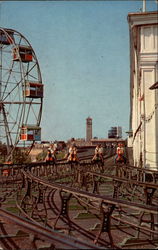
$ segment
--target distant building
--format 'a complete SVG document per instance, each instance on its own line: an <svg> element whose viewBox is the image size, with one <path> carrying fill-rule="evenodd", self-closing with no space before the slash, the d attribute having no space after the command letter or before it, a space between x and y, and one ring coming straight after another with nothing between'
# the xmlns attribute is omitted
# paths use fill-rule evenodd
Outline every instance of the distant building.
<svg viewBox="0 0 158 250"><path fill-rule="evenodd" d="M130 126L129 130L130 132L129 136L128 145L133 146L133 153L134 165L154 170L158 170L158 91L156 88L156 84L158 80L158 12L154 11L155 12L150 12L128 13L128 19L130 34Z"/></svg>
<svg viewBox="0 0 158 250"><path fill-rule="evenodd" d="M112 127L110 128L112 129L108 130L108 138L122 138L122 127L118 126L119 127Z"/></svg>
<svg viewBox="0 0 158 250"><path fill-rule="evenodd" d="M119 144L117 143L121 143L125 145L125 147L127 143L126 140L125 140L121 138L111 138L105 139L107 138L103 139L94 139L94 138L91 140L92 146L100 144L103 146L107 146L111 145L115 146Z"/></svg>
<svg viewBox="0 0 158 250"><path fill-rule="evenodd" d="M87 143L89 141L91 141L92 137L92 118L88 117L86 120L86 139Z"/></svg>

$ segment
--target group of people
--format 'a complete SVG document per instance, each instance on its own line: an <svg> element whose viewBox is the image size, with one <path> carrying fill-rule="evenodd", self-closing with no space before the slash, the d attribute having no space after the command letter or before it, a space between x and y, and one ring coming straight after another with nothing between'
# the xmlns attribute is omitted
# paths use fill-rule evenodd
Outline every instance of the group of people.
<svg viewBox="0 0 158 250"><path fill-rule="evenodd" d="M77 147L74 145L76 144L72 145L71 145L69 149L67 155L66 153L65 160L66 158L68 162L79 162L79 159L77 155ZM103 152L104 154L103 150L104 152L103 146L102 148L101 144L100 144L96 146L94 155L92 159L92 161L101 161L103 163L104 161Z"/></svg>
<svg viewBox="0 0 158 250"><path fill-rule="evenodd" d="M77 156L77 146L76 148L75 144L72 144L69 148L67 153L66 154L64 158L65 160L66 158L67 162L78 162L79 160ZM48 148L47 154L45 160L46 162L55 163L57 159L56 155L57 153L57 146L56 148L54 144L53 146L49 147L51 148Z"/></svg>
<svg viewBox="0 0 158 250"><path fill-rule="evenodd" d="M118 143L118 145L116 149L116 151L115 164L119 163L123 163L126 164L127 160L125 156L125 153L124 144L120 143ZM97 145L95 149L95 153L92 159L92 161L102 161L100 162L104 163L104 150L102 145L100 144L98 145Z"/></svg>
<svg viewBox="0 0 158 250"><path fill-rule="evenodd" d="M75 144L72 144L69 148L67 153L66 154L64 158L65 160L66 158L67 162L79 162L79 160L77 154L77 148ZM116 149L116 154L115 161L116 165L118 163L122 163L126 164L126 160L124 146L123 144L119 143ZM104 163L104 149L102 145L100 144L96 146L93 158L92 157L92 162L96 161L100 161L100 162ZM55 144L50 148L48 148L47 156L46 157L45 161L48 162L56 162L56 160L57 148Z"/></svg>

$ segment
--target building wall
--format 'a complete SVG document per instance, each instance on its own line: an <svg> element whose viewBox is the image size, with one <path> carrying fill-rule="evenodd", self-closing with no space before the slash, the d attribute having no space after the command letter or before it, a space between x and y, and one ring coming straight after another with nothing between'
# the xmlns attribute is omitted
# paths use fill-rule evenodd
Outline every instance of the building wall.
<svg viewBox="0 0 158 250"><path fill-rule="evenodd" d="M130 76L131 81L130 85L131 89L130 93L131 103L131 122L130 126L133 132L133 138L132 142L133 146L133 152L134 164L137 166L142 166L146 168L158 170L158 147L157 143L158 135L158 110L157 106L158 100L158 90L150 90L149 87L155 83L158 79L158 22L157 18L158 12L146 12L144 13L133 13L128 15L129 26L130 30L130 59L131 65L130 69L131 77Z"/></svg>

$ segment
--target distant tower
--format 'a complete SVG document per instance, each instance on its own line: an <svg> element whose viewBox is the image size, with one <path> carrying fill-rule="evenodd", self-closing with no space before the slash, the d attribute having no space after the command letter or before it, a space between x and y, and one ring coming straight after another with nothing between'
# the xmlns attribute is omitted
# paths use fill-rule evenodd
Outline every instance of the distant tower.
<svg viewBox="0 0 158 250"><path fill-rule="evenodd" d="M86 141L90 141L92 138L92 118L88 117L86 120Z"/></svg>

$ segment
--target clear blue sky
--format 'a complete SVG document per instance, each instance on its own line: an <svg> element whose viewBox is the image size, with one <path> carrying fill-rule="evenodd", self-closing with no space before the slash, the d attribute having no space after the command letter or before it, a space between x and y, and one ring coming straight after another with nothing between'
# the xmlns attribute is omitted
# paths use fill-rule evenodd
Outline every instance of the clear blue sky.
<svg viewBox="0 0 158 250"><path fill-rule="evenodd" d="M86 132L86 119L89 115L93 120L93 136L105 139L111 126L122 126L124 135L129 128L129 88L130 76L129 53L129 32L127 20L127 16L129 12L139 12L143 5L143 1L1 1L0 26L2 27L14 29L23 34L31 44L35 52L39 62L45 91L44 96L44 102L41 125L42 129L42 140L66 140L72 137L79 138L85 138ZM157 5L155 0L147 1L147 10L152 11L157 9Z"/></svg>

